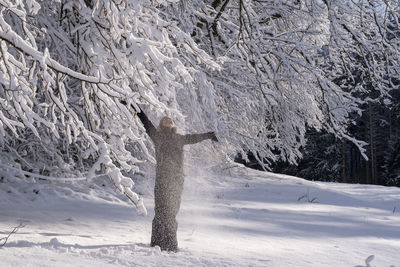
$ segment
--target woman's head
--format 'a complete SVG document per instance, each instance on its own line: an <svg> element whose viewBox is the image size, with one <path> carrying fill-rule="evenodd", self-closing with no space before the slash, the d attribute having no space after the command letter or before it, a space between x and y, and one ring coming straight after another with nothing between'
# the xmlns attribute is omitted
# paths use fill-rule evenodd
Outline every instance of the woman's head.
<svg viewBox="0 0 400 267"><path fill-rule="evenodd" d="M169 130L175 133L177 131L177 127L174 125L173 120L169 117L165 116L167 117L163 117L160 121L159 128L162 129Z"/></svg>

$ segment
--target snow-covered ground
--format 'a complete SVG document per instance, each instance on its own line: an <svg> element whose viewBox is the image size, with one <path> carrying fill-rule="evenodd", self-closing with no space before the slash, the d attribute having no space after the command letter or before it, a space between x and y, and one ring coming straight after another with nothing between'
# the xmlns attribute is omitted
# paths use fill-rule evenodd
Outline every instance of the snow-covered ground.
<svg viewBox="0 0 400 267"><path fill-rule="evenodd" d="M138 188L145 196L145 202L149 211L148 217L138 216L131 204L113 192L112 188L103 187L100 180L90 188L81 181L74 184L53 186L45 183L27 184L0 183L0 238L4 237L21 222L26 226L11 236L6 245L0 249L0 266L7 266L281 266L367 266L366 258L371 266L400 266L400 188L390 187L313 182L293 177L249 170L239 165L233 165L221 175L211 171L188 170L181 210L178 218L179 224L178 237L181 250L177 253L162 252L157 248L149 248L153 203L151 193L151 182L144 182L145 186Z"/></svg>

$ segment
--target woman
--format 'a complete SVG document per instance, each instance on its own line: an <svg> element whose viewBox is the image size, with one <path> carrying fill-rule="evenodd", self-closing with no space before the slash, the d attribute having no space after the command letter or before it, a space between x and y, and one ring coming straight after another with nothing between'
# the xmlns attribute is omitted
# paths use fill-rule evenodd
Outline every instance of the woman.
<svg viewBox="0 0 400 267"><path fill-rule="evenodd" d="M184 181L183 162L184 157L183 150L184 145L197 143L207 139L218 141L214 132L210 132L201 134L193 134L181 135L177 133L177 128L174 124L171 118L167 117L162 118L158 128L155 127L144 113L141 112L136 114L142 122L147 133L151 139L154 145L156 154L156 176L154 192L155 202L155 215L152 224L151 246L158 246L163 250L172 251L176 252L178 248L177 235L177 224L176 217L179 210Z"/></svg>

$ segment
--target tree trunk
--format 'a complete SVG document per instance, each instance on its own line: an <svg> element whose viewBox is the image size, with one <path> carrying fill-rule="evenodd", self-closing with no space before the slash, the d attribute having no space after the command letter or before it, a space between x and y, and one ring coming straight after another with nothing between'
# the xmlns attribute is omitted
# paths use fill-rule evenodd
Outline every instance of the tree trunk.
<svg viewBox="0 0 400 267"><path fill-rule="evenodd" d="M372 103L369 103L369 132L370 152L370 156L371 174L370 179L371 177L370 183L373 184L377 184L377 176L376 155L376 143L374 122L375 122L374 116Z"/></svg>
<svg viewBox="0 0 400 267"><path fill-rule="evenodd" d="M346 165L346 140L343 140L342 143L342 183L346 183L347 182Z"/></svg>

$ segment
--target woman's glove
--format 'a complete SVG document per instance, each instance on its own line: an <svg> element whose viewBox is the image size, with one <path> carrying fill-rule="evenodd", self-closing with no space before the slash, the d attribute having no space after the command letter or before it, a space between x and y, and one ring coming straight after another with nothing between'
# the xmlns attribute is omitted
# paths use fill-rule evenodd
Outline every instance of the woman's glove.
<svg viewBox="0 0 400 267"><path fill-rule="evenodd" d="M215 133L216 132L209 132L208 134L210 139L215 142L219 142L219 141Z"/></svg>

